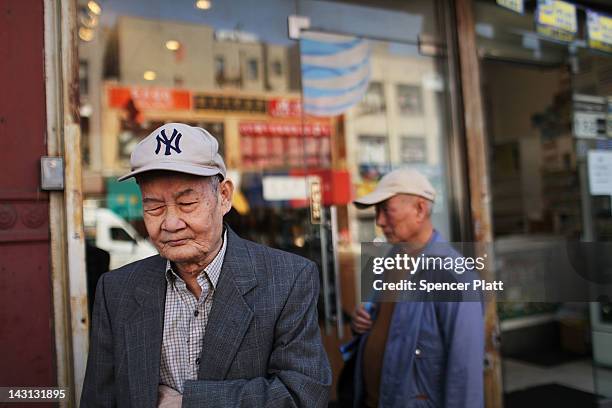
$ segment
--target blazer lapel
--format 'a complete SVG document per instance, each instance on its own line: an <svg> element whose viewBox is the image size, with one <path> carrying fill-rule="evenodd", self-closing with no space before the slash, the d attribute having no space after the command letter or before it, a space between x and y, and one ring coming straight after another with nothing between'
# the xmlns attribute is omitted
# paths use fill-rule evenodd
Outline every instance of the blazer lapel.
<svg viewBox="0 0 612 408"><path fill-rule="evenodd" d="M125 337L129 377L129 386L133 407L151 407L156 406L160 367L166 285L165 274L166 260L158 256L146 261L142 268L136 272L139 276L137 285L134 289L134 298L135 302L133 312L126 322Z"/></svg>
<svg viewBox="0 0 612 408"><path fill-rule="evenodd" d="M228 228L228 239L227 248L220 276L215 291L212 309L206 328L201 355L201 362L198 375L198 379L209 380L221 380L225 378L233 360L253 317L253 312L244 298L245 294L257 285L257 281L252 266L252 261L248 254L248 250L243 240L239 237Z"/></svg>

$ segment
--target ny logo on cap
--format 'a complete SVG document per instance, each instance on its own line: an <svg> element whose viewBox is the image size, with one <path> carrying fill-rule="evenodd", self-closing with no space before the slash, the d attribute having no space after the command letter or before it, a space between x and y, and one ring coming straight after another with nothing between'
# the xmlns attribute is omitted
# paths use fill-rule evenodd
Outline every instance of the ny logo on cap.
<svg viewBox="0 0 612 408"><path fill-rule="evenodd" d="M179 142L181 138L182 134L175 129L173 129L173 133L169 140L165 133L165 130L161 130L161 135L156 135L157 147L154 153L159 154L163 142L165 148L164 156L171 155L171 150L173 150L177 153L182 153L179 146ZM174 140L174 147L172 144Z"/></svg>

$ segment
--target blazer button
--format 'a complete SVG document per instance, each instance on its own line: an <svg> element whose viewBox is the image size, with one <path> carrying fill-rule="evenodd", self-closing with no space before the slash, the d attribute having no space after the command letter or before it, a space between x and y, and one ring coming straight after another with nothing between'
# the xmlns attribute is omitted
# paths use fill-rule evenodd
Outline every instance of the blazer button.
<svg viewBox="0 0 612 408"><path fill-rule="evenodd" d="M421 349L417 348L415 350L415 354L417 357L421 355L422 354Z"/></svg>
<svg viewBox="0 0 612 408"><path fill-rule="evenodd" d="M200 358L196 358L195 362L198 366L200 363Z"/></svg>

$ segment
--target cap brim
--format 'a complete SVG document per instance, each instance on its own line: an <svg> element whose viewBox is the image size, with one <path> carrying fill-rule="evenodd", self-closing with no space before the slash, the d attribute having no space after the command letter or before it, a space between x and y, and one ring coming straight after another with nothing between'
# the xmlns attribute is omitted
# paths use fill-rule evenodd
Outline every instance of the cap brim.
<svg viewBox="0 0 612 408"><path fill-rule="evenodd" d="M376 190L368 194L353 201L353 202L356 207L361 209L366 208L384 201L396 194L392 192L385 192Z"/></svg>
<svg viewBox="0 0 612 408"><path fill-rule="evenodd" d="M124 175L118 178L118 181L122 181L143 173L156 170L169 171L201 176L212 176L220 173L225 179L225 176L219 168L210 166L203 166L184 163L170 162L172 163L156 162L156 163L146 166L140 168Z"/></svg>

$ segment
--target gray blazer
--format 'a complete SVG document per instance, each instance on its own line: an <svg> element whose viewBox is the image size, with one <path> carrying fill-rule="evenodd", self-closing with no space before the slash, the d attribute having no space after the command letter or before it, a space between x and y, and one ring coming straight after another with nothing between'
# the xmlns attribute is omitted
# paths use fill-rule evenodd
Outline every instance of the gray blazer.
<svg viewBox="0 0 612 408"><path fill-rule="evenodd" d="M183 407L323 407L328 403L331 380L330 366L321 342L317 316L319 281L316 265L303 258L241 239L228 228L227 250L204 337L198 379L184 382ZM166 285L164 273L166 260L157 255L102 275L96 291L90 349L80 407L155 407L157 403Z"/></svg>

